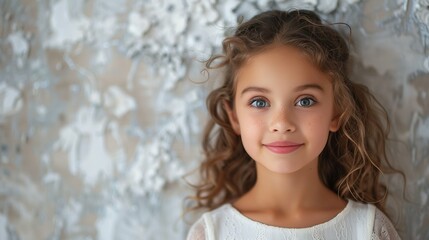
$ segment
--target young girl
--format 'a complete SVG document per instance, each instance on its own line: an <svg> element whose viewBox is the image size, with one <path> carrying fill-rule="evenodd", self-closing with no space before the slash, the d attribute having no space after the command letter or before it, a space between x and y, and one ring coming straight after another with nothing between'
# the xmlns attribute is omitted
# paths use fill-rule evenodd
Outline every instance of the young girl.
<svg viewBox="0 0 429 240"><path fill-rule="evenodd" d="M360 239L400 239L391 223L383 212L387 193L384 185L379 182L380 173L395 171L386 159L385 144L388 123L386 112L363 85L352 82L347 75L349 52L345 40L328 24L324 24L315 13L305 10L289 11L270 11L259 14L239 26L234 35L223 40L224 54L212 57L207 63L208 68L226 67L224 83L207 97L207 103L211 118L205 131L203 145L206 159L201 166L202 182L196 186L195 209L208 207L211 211L203 215L190 229L187 239Z"/></svg>

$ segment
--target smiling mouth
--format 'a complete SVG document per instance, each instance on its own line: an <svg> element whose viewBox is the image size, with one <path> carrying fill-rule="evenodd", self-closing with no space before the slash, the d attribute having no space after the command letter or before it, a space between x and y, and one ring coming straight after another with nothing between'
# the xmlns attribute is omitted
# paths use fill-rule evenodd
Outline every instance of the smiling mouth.
<svg viewBox="0 0 429 240"><path fill-rule="evenodd" d="M264 145L266 148L275 153L280 154L286 154L291 153L303 146L305 144L301 144L290 142L272 142L274 143L264 144Z"/></svg>

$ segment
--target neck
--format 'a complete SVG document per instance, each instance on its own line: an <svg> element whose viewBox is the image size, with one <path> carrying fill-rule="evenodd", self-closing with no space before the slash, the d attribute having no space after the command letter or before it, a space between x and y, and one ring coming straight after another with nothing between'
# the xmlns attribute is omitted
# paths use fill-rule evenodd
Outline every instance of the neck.
<svg viewBox="0 0 429 240"><path fill-rule="evenodd" d="M265 208L276 209L281 209L284 211L293 211L294 209L305 208L311 208L320 205L320 199L330 200L330 199L338 201L339 199L336 195L323 184L318 175L317 161L314 161L313 163L297 172L285 174L277 173L272 172L262 166L257 164L257 180L255 185L246 195L252 199L253 199L254 203Z"/></svg>

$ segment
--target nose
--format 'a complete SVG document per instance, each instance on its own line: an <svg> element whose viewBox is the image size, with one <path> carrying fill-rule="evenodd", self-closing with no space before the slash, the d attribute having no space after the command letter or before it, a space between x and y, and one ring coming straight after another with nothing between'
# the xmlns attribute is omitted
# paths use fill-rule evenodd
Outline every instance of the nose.
<svg viewBox="0 0 429 240"><path fill-rule="evenodd" d="M275 111L273 111L273 114L271 120L270 127L270 131L273 132L285 133L288 132L293 132L296 130L296 126L293 119L294 117L292 111L289 111L283 108Z"/></svg>

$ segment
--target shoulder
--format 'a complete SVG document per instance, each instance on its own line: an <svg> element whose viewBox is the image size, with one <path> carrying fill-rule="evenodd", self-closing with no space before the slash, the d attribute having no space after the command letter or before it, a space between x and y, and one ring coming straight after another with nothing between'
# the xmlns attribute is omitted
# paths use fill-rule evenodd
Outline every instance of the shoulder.
<svg viewBox="0 0 429 240"><path fill-rule="evenodd" d="M392 223L389 219L383 212L376 208L375 210L374 219L373 231L372 235L372 239L377 240L377 239L384 240L399 240L400 238L395 228Z"/></svg>
<svg viewBox="0 0 429 240"><path fill-rule="evenodd" d="M372 204L368 204L356 202L352 201L351 208L351 213L350 215L356 223L364 223L362 224L356 224L367 231L369 231L372 240L396 240L400 239L400 238L392 223L386 215Z"/></svg>
<svg viewBox="0 0 429 240"><path fill-rule="evenodd" d="M352 200L348 200L349 202L349 212L348 217L356 220L360 222L364 222L368 224L366 225L372 226L376 208L374 205L365 203L357 202Z"/></svg>
<svg viewBox="0 0 429 240"><path fill-rule="evenodd" d="M189 240L206 240L206 227L203 219L202 217L196 221L191 227L189 231L186 239Z"/></svg>
<svg viewBox="0 0 429 240"><path fill-rule="evenodd" d="M191 227L189 231L187 236L187 240L207 240L214 239L214 233L216 229L217 222L223 218L225 218L227 214L229 204L225 204L209 212L204 213Z"/></svg>

